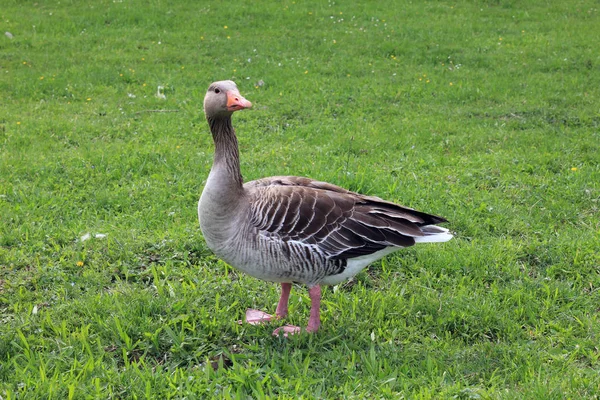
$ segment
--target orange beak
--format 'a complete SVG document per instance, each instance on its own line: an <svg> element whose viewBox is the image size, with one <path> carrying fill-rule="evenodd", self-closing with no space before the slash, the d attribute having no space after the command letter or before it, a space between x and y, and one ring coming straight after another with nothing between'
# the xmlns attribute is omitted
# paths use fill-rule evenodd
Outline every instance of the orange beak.
<svg viewBox="0 0 600 400"><path fill-rule="evenodd" d="M237 90L231 90L227 92L227 107L228 111L236 111L244 109L251 108L252 107L252 103L244 98Z"/></svg>

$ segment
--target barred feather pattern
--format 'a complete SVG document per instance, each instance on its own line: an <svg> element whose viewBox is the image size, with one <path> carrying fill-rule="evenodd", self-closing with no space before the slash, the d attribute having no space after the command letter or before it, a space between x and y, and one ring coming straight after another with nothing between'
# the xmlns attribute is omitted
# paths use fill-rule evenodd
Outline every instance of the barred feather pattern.
<svg viewBox="0 0 600 400"><path fill-rule="evenodd" d="M246 183L244 189L249 206L248 211L247 232L242 235L247 239L235 240L239 245L235 252L244 255L244 259L253 261L251 266L239 259L242 269L255 276L267 280L301 282L310 285L318 284L327 277L342 274L347 265L348 260L373 254L389 248L397 249L414 245L415 239L447 231L443 228L429 230L428 226L445 221L443 218L424 213L370 196L364 196L327 183L299 177L282 176L262 179Z"/></svg>
<svg viewBox="0 0 600 400"><path fill-rule="evenodd" d="M396 250L413 245L418 242L442 242L453 238L449 230L435 225L447 221L443 218L425 213L371 196L361 195L328 183L301 177L279 176L242 183L237 142L231 121L231 114L223 111L222 100L209 90L205 102L205 110L215 145L214 162L198 205L198 212L201 228L209 248L227 263L248 274L267 281L304 283L310 286L321 284L334 284L355 274L372 262ZM220 87L238 90L233 82L219 82Z"/></svg>

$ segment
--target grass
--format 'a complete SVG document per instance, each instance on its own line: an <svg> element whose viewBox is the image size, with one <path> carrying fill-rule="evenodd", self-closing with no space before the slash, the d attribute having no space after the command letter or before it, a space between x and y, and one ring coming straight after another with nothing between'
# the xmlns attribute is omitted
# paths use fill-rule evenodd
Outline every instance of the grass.
<svg viewBox="0 0 600 400"><path fill-rule="evenodd" d="M558 399L599 397L600 177L600 20L597 2L440 1L432 2L253 2L29 1L5 0L0 11L1 30L13 34L0 39L0 398L126 398L525 398ZM216 259L205 246L196 219L196 204L212 161L212 144L200 107L209 82L232 78L256 108L235 115L245 179L284 174L309 176L445 216L457 237L446 244L414 247L378 262L349 282L324 292L321 332L283 340L270 335L272 327L237 325L247 307L275 309L278 287L243 276ZM290 323L305 324L309 306L306 290L296 287L291 296ZM160 85L167 99L155 96Z"/></svg>

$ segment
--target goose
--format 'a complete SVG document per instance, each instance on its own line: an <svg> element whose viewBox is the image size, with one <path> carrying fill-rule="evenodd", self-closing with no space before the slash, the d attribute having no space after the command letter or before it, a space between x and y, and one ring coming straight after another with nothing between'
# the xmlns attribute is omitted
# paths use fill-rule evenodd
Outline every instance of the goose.
<svg viewBox="0 0 600 400"><path fill-rule="evenodd" d="M232 123L232 114L237 111L252 108L252 103L244 98L232 80L213 82L209 87L204 99L204 111L214 142L214 157L212 166L198 204L198 213L201 231L208 247L221 259L238 270L261 280L280 283L281 294L274 316L262 311L247 309L245 321L250 324L259 324L286 317L292 283L307 285L311 306L306 332L316 332L320 326L321 285L335 285L355 275L371 263L395 251L419 243L449 241L453 236L449 230L435 225L448 221L444 218L425 213L371 196L359 194L326 182L295 176L274 176L244 183L241 175L238 142ZM286 325L274 330L273 335L299 334L301 327Z"/></svg>

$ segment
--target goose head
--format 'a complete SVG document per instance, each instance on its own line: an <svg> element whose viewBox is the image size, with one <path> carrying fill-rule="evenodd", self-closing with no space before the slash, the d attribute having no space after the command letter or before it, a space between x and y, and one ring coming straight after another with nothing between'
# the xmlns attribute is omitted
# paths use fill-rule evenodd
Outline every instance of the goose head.
<svg viewBox="0 0 600 400"><path fill-rule="evenodd" d="M204 99L204 111L207 119L211 119L231 116L232 113L236 111L252 107L251 102L245 99L240 93L235 83L229 80L213 82L209 87Z"/></svg>

